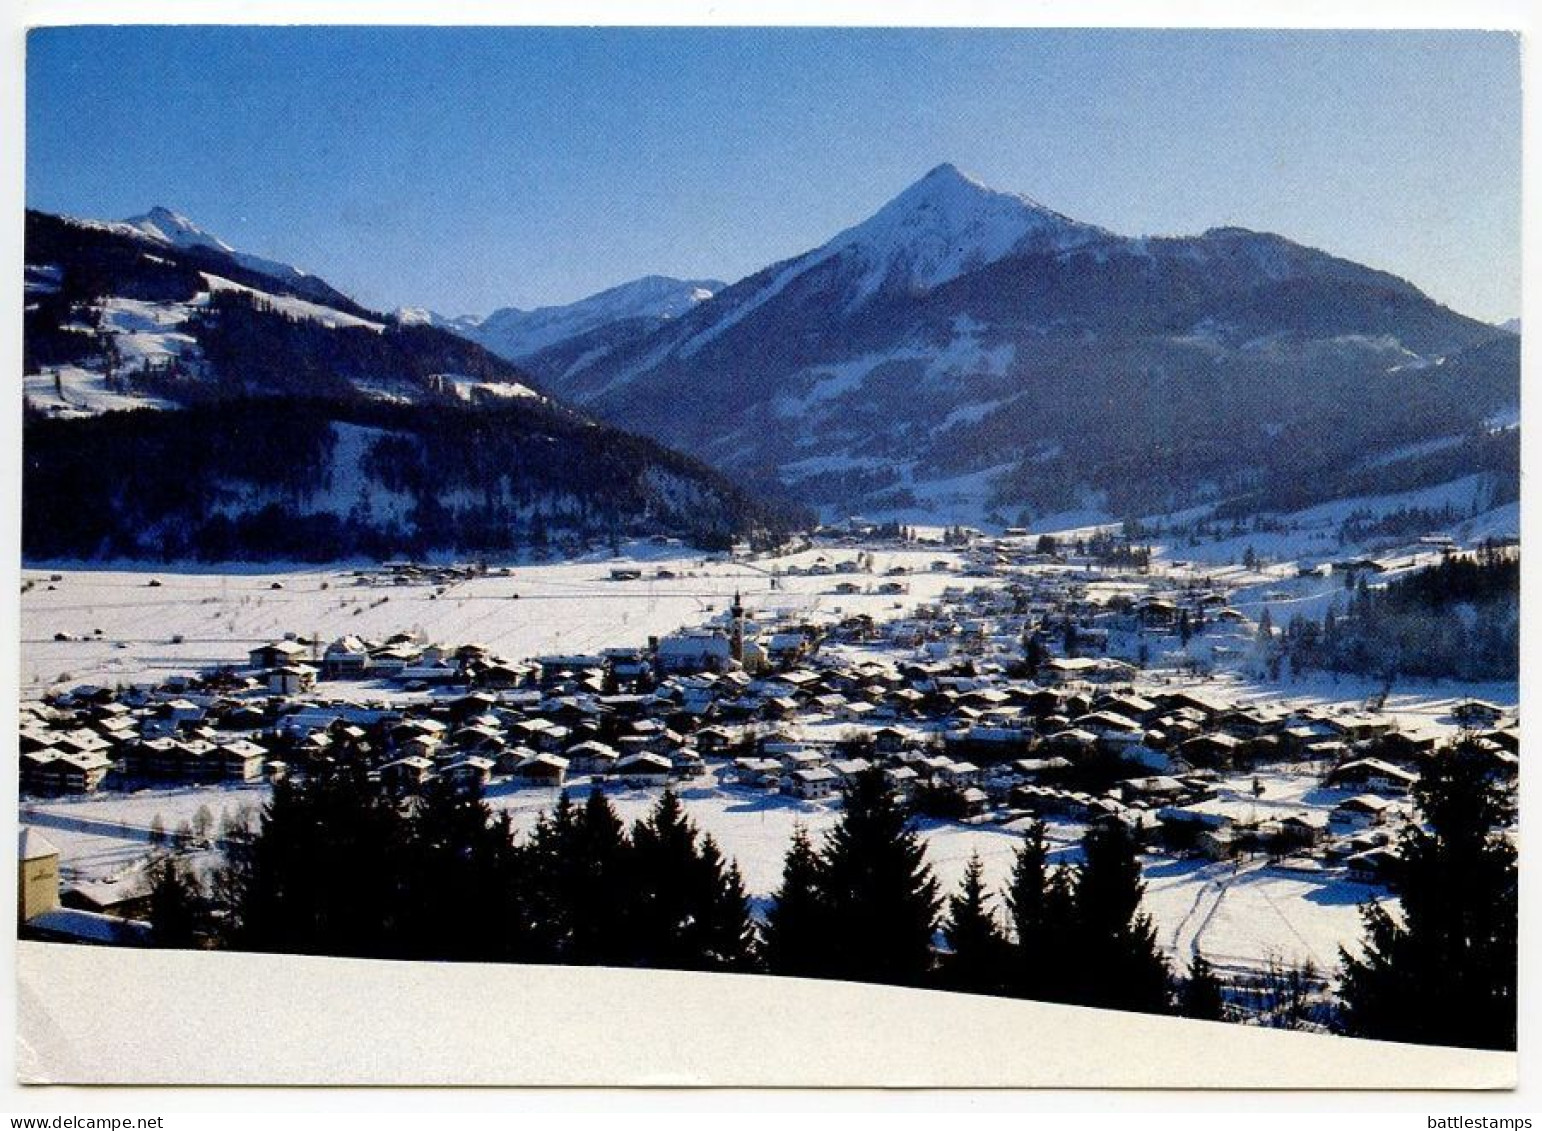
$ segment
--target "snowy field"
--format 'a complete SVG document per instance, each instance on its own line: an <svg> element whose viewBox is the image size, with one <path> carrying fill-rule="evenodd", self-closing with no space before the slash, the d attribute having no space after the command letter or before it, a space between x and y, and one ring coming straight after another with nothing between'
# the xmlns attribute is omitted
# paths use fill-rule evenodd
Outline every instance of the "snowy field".
<svg viewBox="0 0 1542 1131"><path fill-rule="evenodd" d="M893 617L964 582L955 573L930 571L933 560L959 561L957 555L940 547L875 552L872 574L779 577L773 590L771 571L855 559L855 549L826 548L751 562L709 559L679 547L633 545L623 557L597 556L576 561L512 567L508 575L476 578L451 585L357 585L351 570L305 568L244 573L197 572L193 567L103 570L28 568L21 575L21 687L24 700L81 683L112 685L157 680L218 665L244 665L250 649L292 633L329 641L347 633L379 638L420 627L436 642L483 644L508 660L647 644L647 638L702 624L724 614L737 590L752 618L757 611L793 610L814 619L866 613L878 619ZM908 594L835 595L835 584L849 580L873 588L892 566L908 567ZM640 580L612 581L609 573L616 567L641 568ZM676 576L660 580L660 568Z"/></svg>
<svg viewBox="0 0 1542 1131"><path fill-rule="evenodd" d="M1150 855L1145 858L1146 908L1157 926L1159 943L1182 969L1197 948L1223 968L1265 969L1272 958L1294 963L1310 959L1322 972L1334 969L1339 945L1352 945L1361 934L1357 906L1365 898L1386 893L1343 880L1304 878L1266 868L1259 862L1216 863ZM142 790L133 794L49 800L22 806L21 821L39 828L59 849L66 882L131 882L149 847L150 827L157 816L168 831L190 821L206 805L216 830L224 816L257 809L267 794L264 786ZM839 819L839 803L802 801L766 791L724 787L705 781L683 787L681 795L691 819L739 864L747 889L761 907L779 885L784 855L795 828L802 824L817 839ZM999 894L1007 885L1023 824L968 826L948 822L921 821L927 856L944 896L956 890L972 853L980 854L989 888ZM517 829L526 833L557 798L553 791L495 783L488 796L493 809L510 811ZM659 788L611 790L610 797L618 813L628 824L646 816L661 793ZM1075 859L1079 826L1054 822L1049 826L1055 861ZM1273 780L1263 802L1290 803ZM586 779L571 785L576 800L588 794Z"/></svg>

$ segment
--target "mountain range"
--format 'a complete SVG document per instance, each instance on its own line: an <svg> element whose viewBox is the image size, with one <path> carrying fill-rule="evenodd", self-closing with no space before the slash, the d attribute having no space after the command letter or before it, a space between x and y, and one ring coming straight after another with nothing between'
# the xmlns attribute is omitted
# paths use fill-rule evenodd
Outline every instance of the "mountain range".
<svg viewBox="0 0 1542 1131"><path fill-rule="evenodd" d="M683 280L652 274L611 288L570 304L524 310L514 307L502 307L484 318L465 316L447 318L424 309L398 309L397 318L407 323L426 322L460 334L508 360L518 362L545 349L607 327L620 327L630 333L645 333L683 315L727 285L717 280Z"/></svg>
<svg viewBox="0 0 1542 1131"><path fill-rule="evenodd" d="M758 484L774 484L830 516L854 512L880 518L1019 522L1069 510L1115 517L1239 499L1255 508L1333 494L1369 464L1396 468L1388 477L1415 482L1421 474L1401 453L1438 439L1478 444L1483 421L1518 404L1518 337L1445 308L1399 278L1263 232L1221 227L1192 237L1133 238L1073 220L1024 197L992 190L945 164L824 245L750 275L663 325L605 325L523 357L522 364L552 392Z"/></svg>
<svg viewBox="0 0 1542 1131"><path fill-rule="evenodd" d="M519 413L638 433L689 457L677 466L724 471L710 489L727 507L711 514L786 525L788 510L749 499L788 499L830 518L849 514L914 523L1038 524L1068 517L1112 519L1195 509L1231 516L1283 511L1346 496L1411 490L1478 473L1491 506L1517 492L1518 428L1519 378L1519 327L1494 327L1444 308L1403 279L1264 232L1222 227L1189 237L1129 237L1085 223L941 165L828 242L731 283L648 276L567 305L450 318L419 309L372 313L309 272L242 253L167 208L120 222L79 221L28 213L26 391L35 416L79 417L121 408L184 406L278 397L348 406L353 413L411 409L391 427L409 427L413 413ZM333 475L380 481L375 459ZM640 509L681 522L681 507Z"/></svg>

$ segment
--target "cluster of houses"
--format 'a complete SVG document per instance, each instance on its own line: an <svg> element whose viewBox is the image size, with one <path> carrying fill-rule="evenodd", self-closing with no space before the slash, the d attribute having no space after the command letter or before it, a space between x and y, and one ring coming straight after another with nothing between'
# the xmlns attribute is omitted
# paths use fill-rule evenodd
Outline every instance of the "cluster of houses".
<svg viewBox="0 0 1542 1131"><path fill-rule="evenodd" d="M1013 573L1027 549L990 543L967 557L999 570L995 584L953 588L889 621L860 615L747 612L737 599L715 624L651 640L647 646L509 661L474 643L448 647L407 632L386 639L278 640L251 650L247 667L145 689L81 688L23 708L21 789L33 793L88 792L109 784L246 782L353 763L405 794L435 782L558 789L580 778L640 786L709 776L727 787L778 791L814 802L835 796L852 776L874 765L922 811L967 820L1008 820L1028 814L1079 822L1122 820L1149 842L1217 856L1260 850L1344 866L1371 877L1384 862L1420 765L1460 729L1479 738L1497 776L1515 776L1519 736L1511 710L1475 700L1455 705L1447 725L1411 730L1383 712L1288 709L1279 703L1235 703L1191 683L1141 679L1135 649L1151 635L1230 632L1240 618L1213 587L1098 589L1076 570ZM1321 785L1310 804L1279 805L1236 787L1250 773L1284 765Z"/></svg>

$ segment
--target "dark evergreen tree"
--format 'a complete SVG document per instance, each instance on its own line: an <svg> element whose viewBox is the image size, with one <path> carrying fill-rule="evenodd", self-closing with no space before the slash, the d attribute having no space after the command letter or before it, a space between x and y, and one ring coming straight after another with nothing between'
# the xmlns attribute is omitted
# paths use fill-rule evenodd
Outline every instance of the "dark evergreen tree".
<svg viewBox="0 0 1542 1131"><path fill-rule="evenodd" d="M288 953L395 958L401 942L404 823L392 800L369 784L361 767L325 771L302 782L277 782L244 860L235 904L231 909L231 934L242 949Z"/></svg>
<svg viewBox="0 0 1542 1131"><path fill-rule="evenodd" d="M714 838L706 834L699 845L697 865L693 871L697 886L699 954L699 964L702 969L744 971L757 968L760 961L757 931L742 877L736 863L724 858Z"/></svg>
<svg viewBox="0 0 1542 1131"><path fill-rule="evenodd" d="M1194 1019L1219 1021L1224 1019L1224 1000L1221 984L1211 963L1201 953L1194 953L1188 976L1183 983L1178 999L1178 1011L1182 1016Z"/></svg>
<svg viewBox="0 0 1542 1131"><path fill-rule="evenodd" d="M820 862L806 829L800 824L795 830L784 864L781 885L773 896L764 931L764 956L769 971L774 974L807 977L818 976L824 972L824 957L830 934L829 912L822 900Z"/></svg>
<svg viewBox="0 0 1542 1131"><path fill-rule="evenodd" d="M1517 1025L1517 877L1515 848L1504 834L1515 813L1509 794L1490 778L1482 749L1470 739L1432 757L1413 792L1424 824L1407 828L1398 845L1400 859L1391 883L1401 902L1400 915L1373 901L1362 910L1365 933L1359 954L1340 949L1342 1025L1352 1035L1407 1042L1493 1049L1515 1049Z"/></svg>
<svg viewBox="0 0 1542 1131"><path fill-rule="evenodd" d="M1124 825L1112 822L1091 827L1081 841L1085 862L1079 867L1075 887L1074 962L1068 965L1079 1004L1146 1012L1166 1012L1170 1006L1169 971L1155 944L1155 930L1150 917L1139 910L1144 888L1135 842Z"/></svg>
<svg viewBox="0 0 1542 1131"><path fill-rule="evenodd" d="M925 860L924 846L889 787L881 769L875 766L855 776L845 790L841 820L827 835L822 853L821 894L830 914L831 931L827 943L825 975L838 978L901 985L920 985L929 978L940 902L936 882Z"/></svg>
<svg viewBox="0 0 1542 1131"><path fill-rule="evenodd" d="M635 891L628 922L628 939L636 961L643 966L684 969L744 969L752 965L754 936L747 899L736 867L726 867L714 842L699 843L699 834L673 790L666 790L647 819L636 822L631 837Z"/></svg>
<svg viewBox="0 0 1542 1131"><path fill-rule="evenodd" d="M197 878L183 859L173 854L161 854L154 859L148 871L149 885L149 905L147 914L151 945L162 948L191 949L205 946L213 931L208 898Z"/></svg>
<svg viewBox="0 0 1542 1131"><path fill-rule="evenodd" d="M629 957L627 914L634 881L629 843L624 826L602 790L594 787L572 825L571 857L565 870L567 881L567 911L570 923L569 948L565 961L581 964L624 965Z"/></svg>
<svg viewBox="0 0 1542 1131"><path fill-rule="evenodd" d="M573 874L582 867L578 854L578 812L567 791L563 790L551 812L541 814L519 855L531 932L527 943L530 962L576 962L572 910L574 889L578 885Z"/></svg>
<svg viewBox="0 0 1542 1131"><path fill-rule="evenodd" d="M479 790L440 778L430 783L413 803L404 829L402 898L399 916L399 952L408 957L492 961L508 953L499 930L506 909L499 898L508 896L502 881L507 841L500 825L495 825Z"/></svg>
<svg viewBox="0 0 1542 1131"><path fill-rule="evenodd" d="M958 892L949 898L946 918L942 930L949 951L939 961L939 982L945 988L965 992L995 994L1003 993L1007 972L1007 943L990 903L983 879L983 863L976 852L971 856Z"/></svg>
<svg viewBox="0 0 1542 1131"><path fill-rule="evenodd" d="M1073 987L1066 981L1062 955L1070 942L1075 908L1069 875L1065 869L1049 866L1045 824L1038 820L1031 825L1017 849L1006 902L1015 937L1008 957L1007 992L1013 996L1043 1000L1070 1000Z"/></svg>

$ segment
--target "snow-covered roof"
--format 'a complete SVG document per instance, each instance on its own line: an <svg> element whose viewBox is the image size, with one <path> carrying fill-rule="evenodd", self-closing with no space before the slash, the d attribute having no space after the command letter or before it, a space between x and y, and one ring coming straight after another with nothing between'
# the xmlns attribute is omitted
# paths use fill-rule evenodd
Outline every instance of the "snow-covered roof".
<svg viewBox="0 0 1542 1131"><path fill-rule="evenodd" d="M110 944L130 940L137 941L147 936L151 928L146 922L127 920L104 914L61 907L44 912L27 921L27 927L88 942Z"/></svg>
<svg viewBox="0 0 1542 1131"><path fill-rule="evenodd" d="M28 861L42 859L50 856L59 857L59 849L34 828L23 826L19 831L18 848L20 861Z"/></svg>

